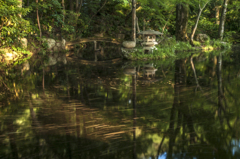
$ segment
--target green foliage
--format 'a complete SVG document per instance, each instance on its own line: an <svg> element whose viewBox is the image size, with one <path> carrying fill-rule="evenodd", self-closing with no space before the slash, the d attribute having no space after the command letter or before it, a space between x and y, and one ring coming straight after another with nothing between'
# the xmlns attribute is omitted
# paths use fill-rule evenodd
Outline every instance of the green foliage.
<svg viewBox="0 0 240 159"><path fill-rule="evenodd" d="M226 49L230 49L232 45L231 43L225 42L221 42L223 41L213 39L211 42L211 46L212 44L213 48Z"/></svg>
<svg viewBox="0 0 240 159"><path fill-rule="evenodd" d="M206 33L208 35L212 38L217 38L218 36L218 27L219 27L215 22L215 18L211 19L210 20L205 17L203 17L203 18L199 20L198 31L198 32L202 33Z"/></svg>
<svg viewBox="0 0 240 159"><path fill-rule="evenodd" d="M171 4L176 3L172 1L152 1L154 0L148 1L142 0L140 1L141 5L140 9L137 11L137 15L139 19L139 24L141 29L143 26L143 22L145 18L145 25L146 29L153 28L151 29L162 31L162 29L167 23L167 27L166 28L164 28L168 30L169 28L173 29L175 26L173 13L175 9L175 6Z"/></svg>
<svg viewBox="0 0 240 159"><path fill-rule="evenodd" d="M235 31L226 31L224 34L223 42L224 41L229 43L233 43L235 40L233 36L234 35L238 33Z"/></svg>
<svg viewBox="0 0 240 159"><path fill-rule="evenodd" d="M38 8L38 12L41 28L42 34L47 36L48 37L55 38L56 36L57 33L58 35L61 31L61 28L64 23L63 20L63 12L61 4L56 0L46 0L44 1L39 1L37 4L36 2L32 2L29 7L30 8L32 8L29 13L30 16L23 16L23 18L27 19L30 23L30 27L29 31L31 34L32 35L37 36L35 35L39 36L39 30L37 20L37 14L36 12Z"/></svg>
<svg viewBox="0 0 240 159"><path fill-rule="evenodd" d="M189 42L185 42L179 41L181 42L176 42L178 43L174 46L177 51L187 51L194 50L192 46L191 46Z"/></svg>
<svg viewBox="0 0 240 159"><path fill-rule="evenodd" d="M16 47L12 46L13 51L20 52L23 54L29 55L32 54L28 51L20 47Z"/></svg>
<svg viewBox="0 0 240 159"><path fill-rule="evenodd" d="M29 31L29 21L28 21L21 17L22 16L24 16L31 11L30 8L23 8L19 7L19 1L17 0L10 0L4 1L6 0L0 0L0 47L6 47L11 46L18 43L19 45L19 39L25 37Z"/></svg>
<svg viewBox="0 0 240 159"><path fill-rule="evenodd" d="M45 40L44 42L43 40L42 45L44 49L48 49L49 47L47 42Z"/></svg>
<svg viewBox="0 0 240 159"><path fill-rule="evenodd" d="M0 0L0 26L1 30L0 39L0 45L3 47L18 43L19 39L28 35L28 38L35 39L39 36L39 30L36 15L37 8L43 36L50 38L59 39L64 38L68 41L77 39L83 37L89 37L96 33L104 33L104 35L114 37L116 34L121 33L125 34L126 39L130 38L132 21L131 23L131 1L127 0L108 0L104 6L103 5L105 1L94 0L88 1L84 1L79 12L75 2L71 4L68 0L64 2L64 10L63 7L62 1L56 0L51 0L37 1L39 2L23 0L23 8L18 7L18 0ZM156 0L139 0L137 3L137 14L140 31L143 27L143 22L145 19L145 28L157 30L171 36L175 34L176 20L176 5L180 3L188 6L189 8L188 34L192 31L192 27L195 23L196 17L199 10L198 3L202 7L206 0L197 1L183 0L179 1L175 0L162 1ZM221 5L221 1L211 1L204 10L200 19L196 34L200 33L204 33L208 35L212 38L218 38L218 25L216 24L215 11L215 7ZM240 1L229 1L224 38L224 40L231 43L237 41L233 35L239 33L239 21L240 17L239 6ZM162 47L160 43L160 49L162 52L169 52L166 50L161 50L161 49L165 48L182 51L191 50L192 48L186 43L174 43L166 42L167 46ZM195 46L200 46L200 44L196 42ZM45 44L41 44L42 47L46 48ZM209 41L204 44L205 45L209 45ZM73 6L72 10L70 10L72 4ZM22 18L18 15L22 14Z"/></svg>
<svg viewBox="0 0 240 159"><path fill-rule="evenodd" d="M230 1L228 7L228 9L226 17L226 22L225 22L227 26L226 30L227 32L229 31L233 31L240 32L239 22L240 20L240 11L239 13L240 7L240 1L238 0L234 1Z"/></svg>
<svg viewBox="0 0 240 159"><path fill-rule="evenodd" d="M194 39L193 43L195 46L200 47L201 45L202 44L198 41L195 41Z"/></svg>
<svg viewBox="0 0 240 159"><path fill-rule="evenodd" d="M223 42L219 40L214 40L210 41L210 39L205 41L202 45L200 42L196 41L193 42L196 47L192 47L189 42L176 41L175 37L163 37L160 43L161 44L156 45L156 48L154 49L152 53L144 53L142 49L138 49L135 53L134 51L131 59L136 60L154 60L168 58L173 58L178 59L185 58L191 55L194 50L194 53L204 50L207 52L211 51L214 49L230 49L231 47L231 43Z"/></svg>
<svg viewBox="0 0 240 159"><path fill-rule="evenodd" d="M205 45L205 46L210 44L210 38L208 38L208 39L204 41L203 45Z"/></svg>
<svg viewBox="0 0 240 159"><path fill-rule="evenodd" d="M79 18L80 14L81 13L76 13L72 11L66 11L65 15L65 19L64 24L62 28L62 32L66 38L67 36L67 34L71 34L76 33L75 27L76 29L78 25L82 27L78 27L85 30L87 30L87 26L85 26L85 22L81 19Z"/></svg>
<svg viewBox="0 0 240 159"><path fill-rule="evenodd" d="M160 44L156 45L156 47L153 51L153 53L151 53L145 54L142 49L138 49L138 51L133 53L132 56L133 59L138 59L142 60L151 59L151 60L162 59L171 57L172 58L183 58L188 56L192 53L190 52L195 50L195 48L190 45L189 42L177 42L174 36L173 38L171 37L169 38L165 37L161 42Z"/></svg>

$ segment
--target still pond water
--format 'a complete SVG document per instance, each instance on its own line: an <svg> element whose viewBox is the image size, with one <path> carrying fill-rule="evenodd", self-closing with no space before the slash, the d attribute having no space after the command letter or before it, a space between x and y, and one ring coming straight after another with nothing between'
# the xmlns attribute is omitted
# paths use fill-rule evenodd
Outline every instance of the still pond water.
<svg viewBox="0 0 240 159"><path fill-rule="evenodd" d="M72 58L65 63L60 62L52 66L34 65L34 62L30 64L30 70L22 72L18 69L7 70L5 84L9 87L4 89L0 95L0 159L7 159L43 159L163 159L168 158L181 159L197 159L240 158L240 51L229 52L224 50L210 53L199 53L187 58L176 60L169 59L156 61L134 62L117 61L110 63L83 62Z"/></svg>

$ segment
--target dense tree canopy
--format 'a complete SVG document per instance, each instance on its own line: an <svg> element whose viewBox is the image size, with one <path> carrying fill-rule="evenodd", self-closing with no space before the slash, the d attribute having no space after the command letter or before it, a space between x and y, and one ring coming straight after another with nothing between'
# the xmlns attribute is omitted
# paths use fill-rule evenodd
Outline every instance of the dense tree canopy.
<svg viewBox="0 0 240 159"><path fill-rule="evenodd" d="M226 41L223 46L229 47L231 43L240 43L240 0L68 0L0 0L0 55L5 54L1 51L7 48L15 50L22 49L23 55L21 60L15 60L11 63L0 56L0 119L0 158L16 159L21 158L105 158L115 159L124 158L158 158L162 156L168 158L237 158L240 154L239 138L240 118L239 100L240 56L239 52L231 53L226 50L217 50L211 53L193 52L189 51L196 43L195 39L197 34L207 34L207 41L202 43L206 45L210 43L209 36L214 47ZM157 30L163 33L163 37L158 37L161 42L155 47L158 53L146 54L137 52L131 53L134 59L150 57L162 60L150 61L125 61L117 59L121 54L121 41L114 39L120 35L125 35L125 40L140 40L136 32L149 29ZM43 42L46 38L55 41L54 45L60 44L66 39L68 43L78 42L71 51L53 50L46 52L49 45ZM31 45L37 50L30 60L26 60L28 51L21 47L21 41L25 37ZM115 40L118 43L111 43L94 39L100 34ZM80 40L95 36L93 41L79 44Z"/></svg>
<svg viewBox="0 0 240 159"><path fill-rule="evenodd" d="M51 37L57 39L65 38L69 40L72 40L83 37L91 36L95 33L103 33L107 36L115 37L116 34L123 33L127 35L126 38L131 39L132 17L131 19L132 1L128 0L73 0L67 1L61 0L46 0L42 1L24 0L22 2L22 9L18 0L0 0L0 34L1 46L9 46L18 41L18 37L38 38L41 30L43 37ZM144 29L152 29L162 31L167 34L176 36L178 40L189 39L198 16L199 16L196 34L200 33L204 33L215 39L219 38L219 34L218 32L221 19L222 13L226 14L226 18L223 37L225 41L231 41L229 42L240 41L238 36L240 29L240 14L239 10L240 2L239 0L231 0L227 1L219 0L209 0L194 1L184 0L180 1L172 0L165 1L155 0L138 0L136 4L136 17L137 17L140 30ZM184 17L179 17L181 11L182 12ZM198 14L201 8L202 9L201 14ZM179 27L185 30L178 30ZM221 12L226 7L226 11ZM181 37L178 36L185 36L185 38ZM183 18L182 20L178 18Z"/></svg>

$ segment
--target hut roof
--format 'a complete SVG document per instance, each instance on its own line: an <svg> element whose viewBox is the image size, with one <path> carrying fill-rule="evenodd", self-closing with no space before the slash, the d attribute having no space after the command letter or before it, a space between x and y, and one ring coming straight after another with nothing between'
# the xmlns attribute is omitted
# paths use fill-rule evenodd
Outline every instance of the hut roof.
<svg viewBox="0 0 240 159"><path fill-rule="evenodd" d="M137 34L144 34L157 35L162 35L164 34L158 31L150 30L145 30L147 31L142 31Z"/></svg>

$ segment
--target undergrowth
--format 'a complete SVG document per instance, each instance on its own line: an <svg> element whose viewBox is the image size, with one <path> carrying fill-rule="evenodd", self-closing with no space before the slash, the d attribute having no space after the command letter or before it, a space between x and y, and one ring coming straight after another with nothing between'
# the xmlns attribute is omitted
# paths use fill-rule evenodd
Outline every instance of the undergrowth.
<svg viewBox="0 0 240 159"><path fill-rule="evenodd" d="M143 49L139 49L135 52L132 53L132 59L135 60L153 60L166 58L168 57L183 58L188 56L191 55L192 51L208 51L218 49L227 49L231 48L231 44L230 43L222 42L219 40L205 41L207 42L201 43L195 40L194 43L195 47L194 47L188 42L177 42L176 39L171 37L172 38L166 38L162 40L160 44L156 45L152 52L153 53L144 53Z"/></svg>

